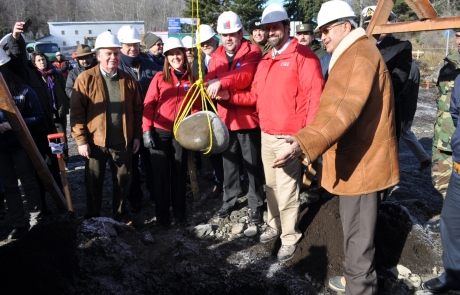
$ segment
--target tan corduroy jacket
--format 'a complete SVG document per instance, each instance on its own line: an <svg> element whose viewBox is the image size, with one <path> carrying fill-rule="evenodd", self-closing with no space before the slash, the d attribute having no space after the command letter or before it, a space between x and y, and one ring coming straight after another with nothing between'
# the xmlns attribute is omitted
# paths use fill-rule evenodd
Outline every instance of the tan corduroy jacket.
<svg viewBox="0 0 460 295"><path fill-rule="evenodd" d="M296 140L300 145L308 162L316 160L319 156L323 155L323 171L321 184L325 189L334 194L346 196L362 195L382 190L398 183L399 179L399 168L394 118L394 101L391 78L384 61L377 48L367 37L363 29L359 28L354 30L344 38L333 53L329 69L329 77L322 94L320 107L313 122L295 135Z"/></svg>
<svg viewBox="0 0 460 295"><path fill-rule="evenodd" d="M94 67L81 73L75 82L71 98L70 120L72 136L76 141L79 146L84 144L91 143L105 148L106 138L106 122L107 99L102 74L99 66ZM128 74L118 68L117 73L119 79L123 108L123 128L126 145L130 145L133 139L141 139L142 135L142 115L143 105L141 101L136 81Z"/></svg>

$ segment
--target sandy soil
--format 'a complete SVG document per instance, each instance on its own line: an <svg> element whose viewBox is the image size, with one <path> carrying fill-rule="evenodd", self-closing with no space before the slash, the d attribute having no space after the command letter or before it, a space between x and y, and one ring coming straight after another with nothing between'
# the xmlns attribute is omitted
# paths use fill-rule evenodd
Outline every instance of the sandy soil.
<svg viewBox="0 0 460 295"><path fill-rule="evenodd" d="M70 220L66 212L57 210L52 199L47 199L54 214L45 217L42 223L31 230L23 239L11 242L6 240L11 224L8 217L0 221L0 289L2 294L261 294L336 294L327 286L330 276L340 275L343 270L343 237L338 206L338 198L326 193L317 203L302 205L299 227L303 234L294 258L286 263L277 263L276 256L280 241L260 245L258 238L263 225L254 236L227 233L241 217L219 220L212 217L221 204L221 199L195 201L190 193L187 198L188 227L173 226L167 231L155 225L155 209L144 188L143 211L132 215L134 224L130 227L110 220L111 188L108 169L101 219L82 220L85 205L84 188L84 161L77 154L75 144L71 139L68 178L77 219ZM429 233L424 227L427 221L441 211L442 198L432 187L429 170L417 172L418 162L402 142L400 146L401 182L391 189L391 194L379 209L376 239L376 266L379 278L379 294L414 294L418 287L411 288L389 270L399 264L404 265L423 282L442 270L441 256L442 248L439 235ZM431 154L431 140L435 112L434 89L420 89L419 103L413 129L427 152ZM209 163L204 159L204 168L199 172L200 188L203 195L212 189ZM208 223L213 233L202 237L196 237L194 226ZM244 196L239 201L236 211L245 214L247 202Z"/></svg>

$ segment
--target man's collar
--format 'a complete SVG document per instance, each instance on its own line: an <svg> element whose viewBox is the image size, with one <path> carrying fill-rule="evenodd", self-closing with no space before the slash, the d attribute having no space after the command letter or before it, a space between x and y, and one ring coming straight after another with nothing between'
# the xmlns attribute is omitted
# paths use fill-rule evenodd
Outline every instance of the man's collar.
<svg viewBox="0 0 460 295"><path fill-rule="evenodd" d="M112 75L111 75L103 70L101 66L100 69L100 70L103 76L110 78L113 78L117 76L117 70L114 71L116 72Z"/></svg>
<svg viewBox="0 0 460 295"><path fill-rule="evenodd" d="M289 38L288 39L284 45L279 49L281 50L276 50L273 46L272 51L272 58L273 58L277 55L281 54L282 52L286 50L286 49L289 45L292 40L293 39Z"/></svg>

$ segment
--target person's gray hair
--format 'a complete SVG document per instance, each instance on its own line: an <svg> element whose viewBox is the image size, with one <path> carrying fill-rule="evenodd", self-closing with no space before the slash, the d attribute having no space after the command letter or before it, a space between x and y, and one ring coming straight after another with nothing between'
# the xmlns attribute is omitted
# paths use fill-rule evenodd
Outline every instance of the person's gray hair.
<svg viewBox="0 0 460 295"><path fill-rule="evenodd" d="M342 20L349 22L351 24L352 28L352 30L357 28L358 26L354 18L347 18Z"/></svg>

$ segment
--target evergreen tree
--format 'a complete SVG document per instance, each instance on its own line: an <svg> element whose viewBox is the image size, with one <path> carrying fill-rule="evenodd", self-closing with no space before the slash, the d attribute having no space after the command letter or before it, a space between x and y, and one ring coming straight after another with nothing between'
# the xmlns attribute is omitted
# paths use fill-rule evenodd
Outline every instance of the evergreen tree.
<svg viewBox="0 0 460 295"><path fill-rule="evenodd" d="M302 16L301 18L300 15L299 4L299 0L285 0L284 2L284 6L287 12L290 19L293 20L303 20Z"/></svg>
<svg viewBox="0 0 460 295"><path fill-rule="evenodd" d="M299 19L305 22L316 22L317 16L322 4L326 1L324 0L298 0L299 2L298 7L299 5Z"/></svg>
<svg viewBox="0 0 460 295"><path fill-rule="evenodd" d="M249 22L254 19L260 19L263 11L262 7L268 0L199 0L199 16L201 24L208 24L215 28L217 25L217 20L220 14L225 11L232 11L239 15L244 27L248 29ZM186 0L186 9L184 12L185 17L192 17L192 0ZM196 0L193 0L193 17L197 17L196 4Z"/></svg>

